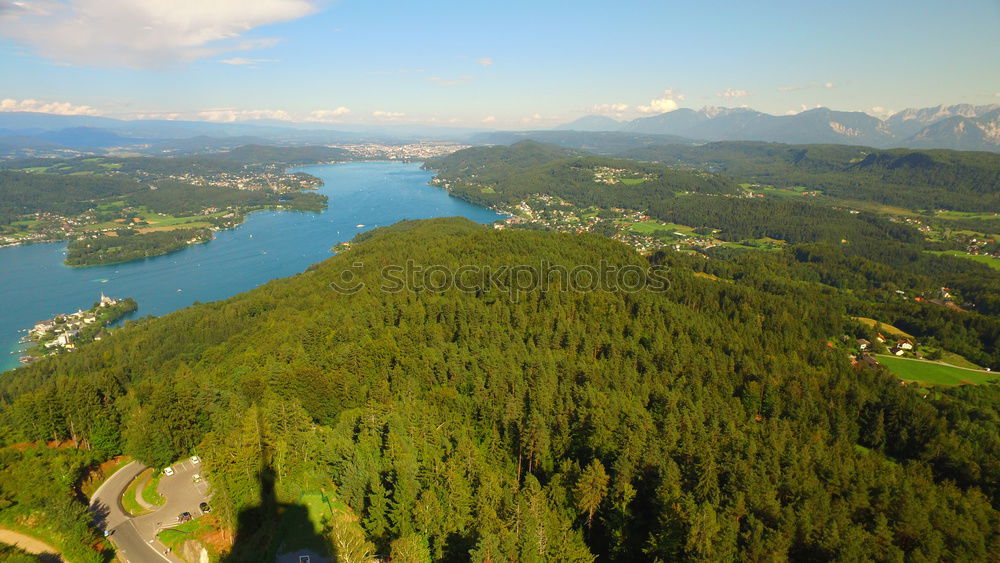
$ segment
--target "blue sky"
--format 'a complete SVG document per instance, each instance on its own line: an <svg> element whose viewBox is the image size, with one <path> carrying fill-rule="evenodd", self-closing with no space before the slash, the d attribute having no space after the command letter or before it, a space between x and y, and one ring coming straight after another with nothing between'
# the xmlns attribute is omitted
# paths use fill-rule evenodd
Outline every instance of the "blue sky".
<svg viewBox="0 0 1000 563"><path fill-rule="evenodd" d="M1000 104L1000 0L965 0L955 3L913 1L607 2L474 2L269 0L0 0L0 109L226 121L260 118L337 123L415 123L504 128L546 127L594 112L626 119L684 107L745 105L779 115L817 106L876 113L949 103Z"/></svg>

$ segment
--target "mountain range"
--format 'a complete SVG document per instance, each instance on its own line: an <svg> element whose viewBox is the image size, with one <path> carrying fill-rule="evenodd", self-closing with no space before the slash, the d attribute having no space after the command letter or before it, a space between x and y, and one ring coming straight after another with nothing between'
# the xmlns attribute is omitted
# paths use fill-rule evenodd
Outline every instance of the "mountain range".
<svg viewBox="0 0 1000 563"><path fill-rule="evenodd" d="M91 153L125 152L155 155L185 154L228 149L247 144L304 145L368 142L396 143L401 142L454 140L463 139L482 130L403 124L370 125L352 124L297 123L271 120L258 120L239 122L221 122L166 120L126 120L103 117L62 115L28 112L0 112L0 158L40 156L74 156Z"/></svg>
<svg viewBox="0 0 1000 563"><path fill-rule="evenodd" d="M116 153L124 152L157 155L186 154L224 150L247 144L304 145L369 142L456 141L470 143L507 143L543 135L589 134L585 148L604 148L646 140L650 144L694 144L707 141L759 141L798 144L833 144L860 145L881 148L937 148L1000 152L1000 104L977 106L964 104L903 110L883 120L862 112L849 112L818 108L791 115L776 116L747 108L705 107L697 110L685 108L623 122L602 115L589 115L547 131L504 131L405 124L373 125L341 124L299 123L269 120L221 123L217 122L168 120L126 120L94 116L71 116L26 112L0 112L0 158ZM546 137L538 140L560 142Z"/></svg>
<svg viewBox="0 0 1000 563"><path fill-rule="evenodd" d="M792 143L827 143L871 146L880 148L901 147L991 151L1000 153L1000 104L978 106L960 104L918 109L906 109L883 119L861 112L849 112L818 108L791 115L776 116L747 108L705 107L697 110L684 108L653 116L620 121L605 116L589 115L560 126L555 129L596 132L605 131L658 135L672 135L703 141L744 140Z"/></svg>

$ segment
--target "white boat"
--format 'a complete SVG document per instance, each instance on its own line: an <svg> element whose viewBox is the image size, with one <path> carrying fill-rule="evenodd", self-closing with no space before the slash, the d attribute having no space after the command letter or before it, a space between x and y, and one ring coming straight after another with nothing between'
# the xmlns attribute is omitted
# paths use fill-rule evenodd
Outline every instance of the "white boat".
<svg viewBox="0 0 1000 563"><path fill-rule="evenodd" d="M355 226L357 227L355 228L363 228L366 226L363 224L359 224Z"/></svg>

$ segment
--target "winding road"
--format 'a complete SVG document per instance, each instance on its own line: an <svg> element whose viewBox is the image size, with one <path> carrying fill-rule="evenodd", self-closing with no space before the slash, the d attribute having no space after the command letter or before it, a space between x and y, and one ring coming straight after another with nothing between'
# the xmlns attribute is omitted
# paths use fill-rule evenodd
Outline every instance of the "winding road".
<svg viewBox="0 0 1000 563"><path fill-rule="evenodd" d="M110 532L110 538L125 561L132 563L142 563L164 561L175 563L184 563L172 553L166 553L166 549L155 537L161 530L178 525L178 516L185 511L196 517L200 515L199 504L208 500L208 484L203 479L196 483L193 477L200 472L201 465L186 459L173 465L174 475L162 477L157 491L166 499L165 504L153 512L134 517L125 512L120 501L127 487L147 467L137 462L132 462L116 472L98 488L91 500L90 509L101 528Z"/></svg>

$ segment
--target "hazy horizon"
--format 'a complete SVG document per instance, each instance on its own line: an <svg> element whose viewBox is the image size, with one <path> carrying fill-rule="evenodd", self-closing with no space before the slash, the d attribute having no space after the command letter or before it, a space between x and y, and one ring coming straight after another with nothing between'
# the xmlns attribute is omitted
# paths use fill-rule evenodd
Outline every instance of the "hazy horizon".
<svg viewBox="0 0 1000 563"><path fill-rule="evenodd" d="M373 125L432 125L487 129L545 129L590 114L625 119L702 106L747 107L779 116L822 106L841 111L862 111L881 118L901 109L965 103L983 105L1000 103L1000 75L983 71L983 54L1000 51L1000 6L988 0L978 0L944 10L930 2L843 3L835 5L747 5L730 1L721 6L584 2L572 6L518 2L489 7L452 2L434 4L335 2L312 0L260 0L252 3L145 0L0 1L0 70L8 79L0 98L0 110L137 119Z"/></svg>

